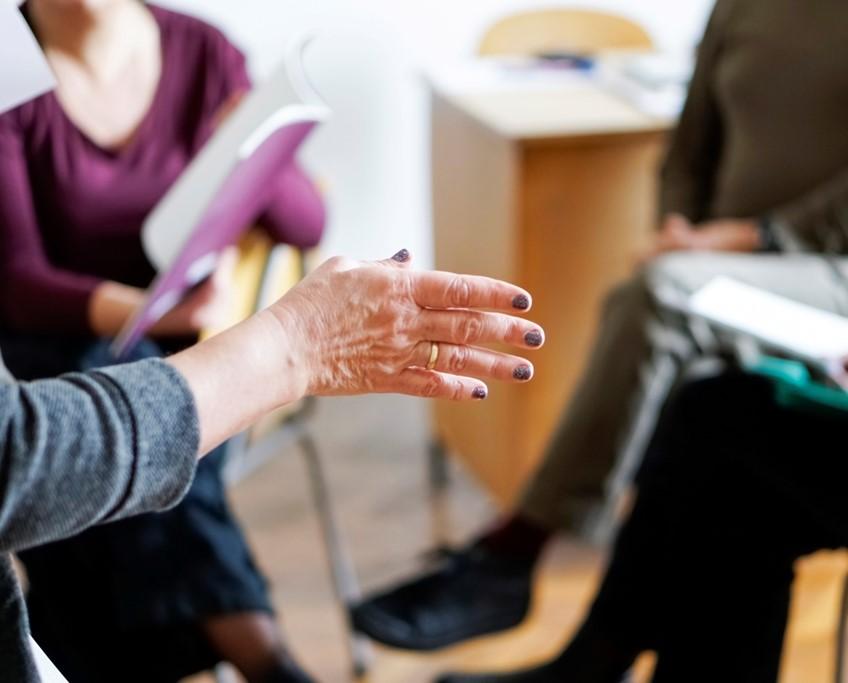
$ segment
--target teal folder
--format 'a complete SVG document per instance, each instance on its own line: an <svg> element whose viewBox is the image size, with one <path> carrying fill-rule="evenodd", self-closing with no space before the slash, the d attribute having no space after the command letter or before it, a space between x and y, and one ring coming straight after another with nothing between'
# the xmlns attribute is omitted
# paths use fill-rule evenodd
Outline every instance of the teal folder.
<svg viewBox="0 0 848 683"><path fill-rule="evenodd" d="M782 406L795 409L831 412L848 412L848 392L839 388L828 386L815 380L802 362L762 355L757 361L745 365L747 371L770 378L774 384L776 400Z"/></svg>

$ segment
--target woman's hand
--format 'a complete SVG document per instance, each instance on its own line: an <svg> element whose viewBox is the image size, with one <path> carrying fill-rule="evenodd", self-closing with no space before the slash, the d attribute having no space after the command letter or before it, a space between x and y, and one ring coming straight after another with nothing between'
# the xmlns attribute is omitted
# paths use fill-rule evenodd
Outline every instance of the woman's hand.
<svg viewBox="0 0 848 683"><path fill-rule="evenodd" d="M154 337L179 336L191 336L208 327L219 327L227 322L227 316L230 311L232 276L236 260L235 249L228 249L222 253L214 274L192 292L180 303L159 320L147 333ZM89 305L89 320L93 331L99 336L112 337L117 335L126 323L144 303L146 295L142 289L107 280L95 290Z"/></svg>
<svg viewBox="0 0 848 683"><path fill-rule="evenodd" d="M385 262L365 263L339 258L328 261L266 311L279 323L282 334L290 341L292 379L296 378L306 395L336 395L387 392L460 400L486 398L488 391L484 380L527 381L533 376L533 365L523 358L480 347L481 344L501 344L523 349L539 348L544 342L543 329L514 315L528 311L532 304L529 294L516 286L488 278L411 270L409 253L404 250Z"/></svg>
<svg viewBox="0 0 848 683"><path fill-rule="evenodd" d="M231 248L223 251L220 256L214 272L202 283L193 290L178 304L153 325L148 334L153 337L192 336L208 328L219 328L227 323L232 309L233 287L233 276L237 258L235 249Z"/></svg>
<svg viewBox="0 0 848 683"><path fill-rule="evenodd" d="M642 262L647 261L664 253L675 251L717 251L748 252L755 251L761 247L761 236L756 221L747 219L720 219L694 225L682 214L669 214L663 221L653 246L643 255Z"/></svg>
<svg viewBox="0 0 848 683"><path fill-rule="evenodd" d="M200 424L202 454L252 423L271 410L306 396L395 392L419 396L465 400L484 399L488 392L484 379L527 381L533 376L533 365L523 358L483 348L479 344L504 344L524 349L538 348L545 341L541 327L514 316L531 308L530 294L519 288L490 278L411 270L409 253L404 250L382 263L364 263L338 258L326 262L275 304L233 328L167 359L186 379L194 395Z"/></svg>

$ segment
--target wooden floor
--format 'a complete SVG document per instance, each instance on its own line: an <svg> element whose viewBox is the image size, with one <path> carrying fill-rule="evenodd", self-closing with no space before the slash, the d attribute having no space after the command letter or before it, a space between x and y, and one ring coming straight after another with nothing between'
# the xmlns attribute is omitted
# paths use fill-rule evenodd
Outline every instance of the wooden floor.
<svg viewBox="0 0 848 683"><path fill-rule="evenodd" d="M444 532L455 541L469 537L493 513L490 503L474 484L456 470L446 507L435 516L426 496L425 475L426 416L421 402L390 397L329 400L320 406L314 427L328 468L337 508L364 587L379 587L422 566L421 554L432 547L435 534ZM343 640L342 620L333 600L318 529L310 506L303 465L295 450L286 454L235 489L232 498L264 571L272 581L274 600L296 656L322 683L341 683L351 680ZM442 671L506 669L538 661L556 651L570 635L594 589L603 558L600 552L579 542L562 540L551 549L543 565L531 618L518 629L425 657L374 647L374 665L364 683L428 683ZM828 683L833 680L833 634L842 577L848 569L848 559L842 554L815 557L803 563L795 595L781 683ZM641 662L639 681L649 680L650 660ZM192 683L208 682L209 677L196 677Z"/></svg>

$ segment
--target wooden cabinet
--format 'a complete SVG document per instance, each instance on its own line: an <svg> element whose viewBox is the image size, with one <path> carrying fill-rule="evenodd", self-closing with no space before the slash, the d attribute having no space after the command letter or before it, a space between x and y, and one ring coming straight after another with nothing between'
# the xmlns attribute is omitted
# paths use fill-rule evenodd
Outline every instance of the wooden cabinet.
<svg viewBox="0 0 848 683"><path fill-rule="evenodd" d="M513 281L534 293L535 305L530 317L544 326L549 337L545 348L532 355L537 375L530 385L492 385L489 400L479 404L437 403L434 408L435 432L450 452L462 460L502 505L511 502L539 461L559 415L578 380L593 339L604 294L632 270L637 252L654 226L658 168L669 123L642 114L588 81L548 87L495 87L468 93L431 82L433 212L436 267L446 270L484 274Z"/></svg>

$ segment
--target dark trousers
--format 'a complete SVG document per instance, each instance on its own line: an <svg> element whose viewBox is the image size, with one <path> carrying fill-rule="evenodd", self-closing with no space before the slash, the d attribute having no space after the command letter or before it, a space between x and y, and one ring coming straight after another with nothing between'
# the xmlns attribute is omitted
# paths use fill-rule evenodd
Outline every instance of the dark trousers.
<svg viewBox="0 0 848 683"><path fill-rule="evenodd" d="M666 408L640 474L638 497L632 513L619 534L610 563L588 620L625 647L658 652L655 683L694 681L763 683L776 681L789 604L794 561L819 549L848 546L848 418L845 414L792 410L776 404L769 381L747 375L731 374L686 385Z"/></svg>

